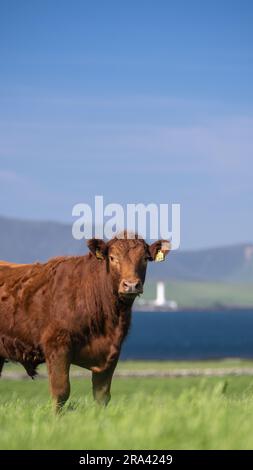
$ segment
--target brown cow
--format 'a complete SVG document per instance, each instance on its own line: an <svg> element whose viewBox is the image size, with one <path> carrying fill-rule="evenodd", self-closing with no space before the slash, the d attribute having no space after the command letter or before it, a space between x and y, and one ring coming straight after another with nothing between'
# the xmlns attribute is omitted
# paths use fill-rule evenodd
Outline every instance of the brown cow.
<svg viewBox="0 0 253 470"><path fill-rule="evenodd" d="M6 358L22 364L32 378L36 373L36 368L40 363L47 362L51 392L57 410L61 407L68 398L70 392L69 373L70 365L74 364L92 370L93 395L96 401L106 404L110 398L110 387L112 378L119 356L122 343L129 330L132 306L136 296L143 292L143 288L148 260L163 260L169 251L169 242L161 240L149 245L135 234L130 239L125 231L122 238L116 237L107 243L102 240L94 239L87 241L90 252L87 256L54 258L43 264L17 265L10 263L0 263L0 372Z"/></svg>

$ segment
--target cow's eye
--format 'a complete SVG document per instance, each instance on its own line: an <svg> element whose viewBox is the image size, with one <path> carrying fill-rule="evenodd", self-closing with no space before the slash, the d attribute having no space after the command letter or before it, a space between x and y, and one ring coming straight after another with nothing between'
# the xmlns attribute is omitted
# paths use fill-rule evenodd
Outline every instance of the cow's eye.
<svg viewBox="0 0 253 470"><path fill-rule="evenodd" d="M111 255L110 254L110 258L109 256L111 262L113 262L117 263L118 261L119 260L115 257Z"/></svg>

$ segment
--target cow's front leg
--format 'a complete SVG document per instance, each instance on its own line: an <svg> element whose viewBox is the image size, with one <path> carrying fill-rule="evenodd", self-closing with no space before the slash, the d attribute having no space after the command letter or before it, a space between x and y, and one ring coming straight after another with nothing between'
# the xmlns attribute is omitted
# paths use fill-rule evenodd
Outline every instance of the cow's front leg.
<svg viewBox="0 0 253 470"><path fill-rule="evenodd" d="M46 359L49 377L50 389L54 404L55 411L58 412L60 411L62 407L69 397L70 391L69 371L70 367L70 355L68 350L62 348L52 352Z"/></svg>
<svg viewBox="0 0 253 470"><path fill-rule="evenodd" d="M101 372L92 372L92 380L93 392L93 396L96 402L105 406L107 405L110 400L111 396L110 391L112 378L117 362L117 360L115 363L111 365L108 369Z"/></svg>

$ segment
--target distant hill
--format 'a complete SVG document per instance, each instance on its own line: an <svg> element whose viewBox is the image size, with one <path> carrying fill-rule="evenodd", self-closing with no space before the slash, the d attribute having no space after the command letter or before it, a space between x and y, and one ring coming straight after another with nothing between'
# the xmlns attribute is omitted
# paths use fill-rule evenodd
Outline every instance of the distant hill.
<svg viewBox="0 0 253 470"><path fill-rule="evenodd" d="M160 279L165 280L170 279L192 281L218 281L249 282L253 281L253 244L242 244L232 246L192 251L179 251L170 253L166 263L150 263L149 270L149 279ZM43 222L19 220L0 217L0 259L9 260L14 262L25 263L37 261L44 261L53 256L76 254L81 255L87 251L85 240L77 241L72 238L71 225L52 222Z"/></svg>
<svg viewBox="0 0 253 470"><path fill-rule="evenodd" d="M194 281L215 281L238 282L253 282L253 244L240 244L231 246L205 249L194 251L181 251L171 252L166 263L161 263L152 267L151 278L183 280Z"/></svg>
<svg viewBox="0 0 253 470"><path fill-rule="evenodd" d="M21 263L28 263L36 261L44 261L54 256L76 254L83 254L86 250L85 240L77 241L73 239L70 225L53 222L43 222L22 220L0 217L0 259Z"/></svg>

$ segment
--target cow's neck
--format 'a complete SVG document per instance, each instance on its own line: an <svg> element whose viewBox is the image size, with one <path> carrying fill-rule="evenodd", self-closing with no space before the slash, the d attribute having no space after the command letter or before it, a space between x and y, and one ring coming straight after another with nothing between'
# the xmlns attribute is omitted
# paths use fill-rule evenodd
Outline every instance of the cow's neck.
<svg viewBox="0 0 253 470"><path fill-rule="evenodd" d="M129 330L130 325L131 321L132 307L134 300L129 301L125 301L119 297L118 296L117 306L118 304L118 309L119 325L121 330L122 336L122 340L125 338Z"/></svg>
<svg viewBox="0 0 253 470"><path fill-rule="evenodd" d="M128 332L130 324L133 299L130 300L122 299L114 288L113 280L111 275L108 271L105 263L98 265L96 260L90 259L90 269L88 273L86 271L83 287L80 291L83 298L83 309L86 318L92 321L92 329L100 334L102 331L106 334L112 335L116 334L123 340L126 336Z"/></svg>
<svg viewBox="0 0 253 470"><path fill-rule="evenodd" d="M114 331L112 332L117 332L120 341L123 341L127 334L130 326L131 320L132 308L134 299L125 299L120 296L118 292L114 292L112 298L111 311L107 312L108 305L106 303L102 312L102 316L105 318L108 329ZM113 283L109 273L107 273L108 277L108 291L113 291Z"/></svg>

